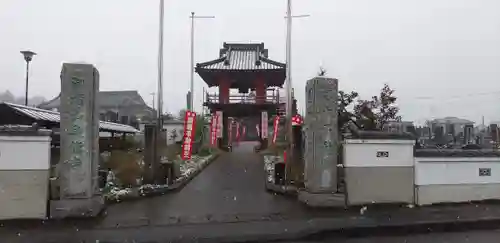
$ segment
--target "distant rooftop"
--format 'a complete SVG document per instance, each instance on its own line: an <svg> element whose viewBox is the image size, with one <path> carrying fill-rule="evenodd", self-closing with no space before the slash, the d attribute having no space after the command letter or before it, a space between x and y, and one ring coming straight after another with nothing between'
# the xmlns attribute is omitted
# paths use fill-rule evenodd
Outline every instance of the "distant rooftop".
<svg viewBox="0 0 500 243"><path fill-rule="evenodd" d="M133 90L125 90L123 91L99 91L97 98L98 98L98 103L100 107L112 107L121 106L138 105L142 105L146 106L145 102L138 92L139 91ZM60 94L49 101L43 103L37 106L38 107L44 109L48 109L59 108L60 104Z"/></svg>
<svg viewBox="0 0 500 243"><path fill-rule="evenodd" d="M58 112L41 109L27 106L4 102L0 103L0 112L1 116L0 123L2 125L9 125L13 124L18 125L30 125L34 122L59 127L60 123L60 113ZM99 124L100 131L109 132L132 133L139 132L133 127L128 125L115 123L112 122L100 121Z"/></svg>
<svg viewBox="0 0 500 243"><path fill-rule="evenodd" d="M442 123L459 124L474 124L474 122L469 120L455 117L446 117L442 118L438 118L431 121L433 123Z"/></svg>

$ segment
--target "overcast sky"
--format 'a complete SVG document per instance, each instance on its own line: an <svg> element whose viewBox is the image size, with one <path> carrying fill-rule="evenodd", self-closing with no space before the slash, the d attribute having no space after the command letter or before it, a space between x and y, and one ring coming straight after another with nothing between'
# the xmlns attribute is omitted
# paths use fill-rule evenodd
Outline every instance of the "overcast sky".
<svg viewBox="0 0 500 243"><path fill-rule="evenodd" d="M376 94L385 82L395 89L404 119L420 121L427 118L447 116L458 116L480 122L483 114L487 121L500 119L500 0L294 0L293 14L311 14L309 18L293 19L293 41L292 76L301 108L304 101L304 87L306 80L314 76L321 65L328 70L328 75L339 79L341 89L356 90L366 97ZM24 61L19 51L29 49L39 53L33 60L30 81L30 95L42 95L50 99L60 92L60 69L63 62L82 61L95 64L101 73L100 90L138 90L147 102L151 103L151 92L156 91L157 69L158 18L158 0L0 0L0 75L1 89L7 89L19 96L24 94ZM195 63L215 59L223 42L264 42L271 58L283 62L285 58L285 0L166 0L164 85L165 109L174 113L185 105L185 93L189 86L189 15L192 10L201 15L216 15L215 19L196 20ZM195 80L196 102L200 106L202 81L197 75Z"/></svg>

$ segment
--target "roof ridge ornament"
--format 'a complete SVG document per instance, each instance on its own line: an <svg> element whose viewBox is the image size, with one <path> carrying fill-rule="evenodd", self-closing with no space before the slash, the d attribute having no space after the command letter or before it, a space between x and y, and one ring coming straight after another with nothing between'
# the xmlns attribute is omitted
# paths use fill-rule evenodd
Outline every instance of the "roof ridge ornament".
<svg viewBox="0 0 500 243"><path fill-rule="evenodd" d="M261 65L260 56L260 49L259 45L257 45L255 53L256 57L255 55L255 64L256 66L260 66Z"/></svg>
<svg viewBox="0 0 500 243"><path fill-rule="evenodd" d="M230 64L230 60L231 56L232 48L230 45L227 51L226 58L225 56L224 64L225 66L229 66Z"/></svg>

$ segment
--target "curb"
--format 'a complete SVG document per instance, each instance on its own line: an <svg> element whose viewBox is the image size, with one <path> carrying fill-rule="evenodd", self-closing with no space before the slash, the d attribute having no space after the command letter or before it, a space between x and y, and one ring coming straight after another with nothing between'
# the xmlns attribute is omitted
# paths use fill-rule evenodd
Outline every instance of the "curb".
<svg viewBox="0 0 500 243"><path fill-rule="evenodd" d="M237 236L229 236L197 238L197 242L236 242L243 243L266 242L314 241L329 240L351 238L363 238L379 236L409 236L417 234L421 234L468 231L473 230L487 230L498 229L500 226L500 217L485 218L469 220L443 221L422 221L403 224L381 224L369 223L345 227L322 225L328 222L313 219L308 222L309 226L294 232L286 232L286 230L280 233L260 233L251 235ZM183 241L173 241L176 242L185 242Z"/></svg>
<svg viewBox="0 0 500 243"><path fill-rule="evenodd" d="M458 219L454 221L447 220L437 221L427 220L429 221L420 221L403 224L396 223L392 224L388 223L375 225L375 224L369 225L370 223L363 225L341 228L336 227L319 229L309 229L296 235L293 239L300 240L307 240L307 241L324 239L325 238L346 238L359 237L357 238L380 236L396 236L422 234L434 233L455 232L475 230L485 230L498 229L500 226L500 217L486 217L486 218L462 220Z"/></svg>
<svg viewBox="0 0 500 243"><path fill-rule="evenodd" d="M168 193L178 192L183 188L193 179L205 169L209 165L219 157L220 153L216 153L205 163L197 170L191 174L181 181L175 183L170 186L164 188L152 189L147 191L142 194L139 194L139 188L132 188L132 193L119 199L106 199L106 204L109 205L115 204L128 201L134 201L142 199L147 198L164 195Z"/></svg>
<svg viewBox="0 0 500 243"><path fill-rule="evenodd" d="M496 229L500 226L500 217L483 217L475 219L459 220L424 220L412 222L381 223L361 217L356 219L351 219L347 222L333 218L323 219L317 218L308 220L288 221L273 221L246 223L228 223L199 226L191 225L171 228L167 227L147 227L119 228L106 230L98 229L82 229L76 233L74 229L48 230L39 229L29 234L30 241L22 242L36 242L32 239L52 239L52 242L69 242L68 239L76 239L87 242L95 242L98 238L104 242L119 242L124 238L139 240L145 237L144 242L246 242L261 242L324 241L333 242L337 239L370 237L379 236L409 236L417 234ZM16 233L11 232L8 236L6 231L0 230L2 237L18 238ZM27 231L22 236L26 237Z"/></svg>

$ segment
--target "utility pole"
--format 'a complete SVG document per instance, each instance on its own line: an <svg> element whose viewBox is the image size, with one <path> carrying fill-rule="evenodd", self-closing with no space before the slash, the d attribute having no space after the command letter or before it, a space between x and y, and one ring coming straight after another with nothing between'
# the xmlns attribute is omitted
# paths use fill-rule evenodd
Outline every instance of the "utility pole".
<svg viewBox="0 0 500 243"><path fill-rule="evenodd" d="M158 59L158 67L157 96L158 102L157 106L158 114L157 120L158 132L163 128L162 110L163 106L163 59L164 25L164 0L160 0L159 19L159 36Z"/></svg>
<svg viewBox="0 0 500 243"><path fill-rule="evenodd" d="M191 94L189 98L189 102L188 107L189 110L194 110L194 25L195 19L200 19L215 18L215 16L197 16L196 17L195 12L191 12L190 19L191 17L191 47L190 56L191 54L190 60L190 90Z"/></svg>
<svg viewBox="0 0 500 243"><path fill-rule="evenodd" d="M159 13L159 33L158 56L158 67L157 94L157 113L156 132L153 133L152 143L152 159L147 163L151 163L147 169L148 171L147 175L148 179L148 183L159 183L160 181L158 170L160 161L159 150L161 132L163 128L163 64L164 24L164 0L160 0Z"/></svg>
<svg viewBox="0 0 500 243"><path fill-rule="evenodd" d="M287 13L286 18L287 23L286 40L286 96L287 94L286 115L287 137L289 148L287 155L287 160L292 161L293 155L293 143L293 129L292 125L293 109L293 89L291 73L291 51L292 25L292 18L296 18L309 17L309 15L300 15L292 16L292 0L287 0ZM287 178L289 167L289 162L287 161L285 163L285 181Z"/></svg>

